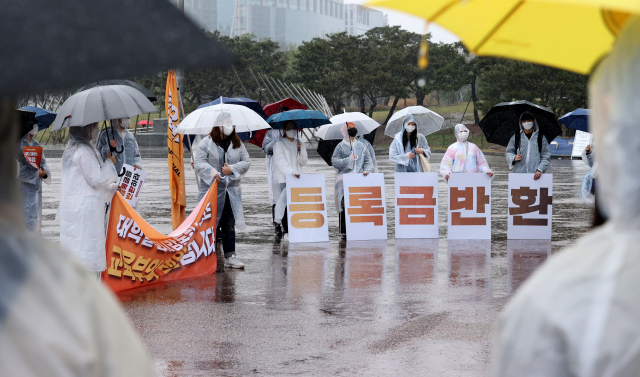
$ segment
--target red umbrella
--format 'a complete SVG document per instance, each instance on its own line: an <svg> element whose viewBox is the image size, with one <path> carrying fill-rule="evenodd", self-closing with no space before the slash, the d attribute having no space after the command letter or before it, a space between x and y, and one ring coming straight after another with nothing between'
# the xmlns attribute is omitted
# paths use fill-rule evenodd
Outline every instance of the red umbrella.
<svg viewBox="0 0 640 377"><path fill-rule="evenodd" d="M140 126L145 125L149 125L149 126L153 125L153 120L147 121L148 120L143 120L136 123L138 124L136 125Z"/></svg>
<svg viewBox="0 0 640 377"><path fill-rule="evenodd" d="M297 109L306 110L309 108L307 106L297 101L292 98L286 98L278 102L265 105L263 109L267 116L271 116L272 115L280 112L286 107L290 110L295 110ZM251 143L261 148L262 148L263 141L267 131L267 129L262 129L264 130L259 130L254 133L251 139L247 141Z"/></svg>

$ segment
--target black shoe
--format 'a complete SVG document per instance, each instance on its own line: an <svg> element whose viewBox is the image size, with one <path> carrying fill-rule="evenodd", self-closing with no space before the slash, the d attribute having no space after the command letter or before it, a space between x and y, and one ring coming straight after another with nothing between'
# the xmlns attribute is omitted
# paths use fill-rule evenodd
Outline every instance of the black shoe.
<svg viewBox="0 0 640 377"><path fill-rule="evenodd" d="M346 234L341 234L341 240L346 240Z"/></svg>
<svg viewBox="0 0 640 377"><path fill-rule="evenodd" d="M275 228L275 235L278 237L282 237L283 234L281 225L276 225Z"/></svg>

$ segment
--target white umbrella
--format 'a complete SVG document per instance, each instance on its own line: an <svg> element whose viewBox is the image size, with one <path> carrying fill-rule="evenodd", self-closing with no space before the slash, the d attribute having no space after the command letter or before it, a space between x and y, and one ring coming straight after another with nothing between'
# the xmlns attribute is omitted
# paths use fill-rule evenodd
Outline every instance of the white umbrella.
<svg viewBox="0 0 640 377"><path fill-rule="evenodd" d="M358 130L358 135L362 136L370 133L381 125L380 124L365 114L358 112L351 112L347 113L339 114L330 118L331 124L324 125L319 128L315 135L316 136L324 140L339 140L344 139L340 129L345 125L346 122L353 122L356 126Z"/></svg>
<svg viewBox="0 0 640 377"><path fill-rule="evenodd" d="M251 132L272 127L258 114L245 106L229 104L219 104L201 108L192 112L181 121L176 132L183 134L189 134L204 135L209 134L214 126L221 126L226 123L234 125L237 132ZM230 122L225 119L230 119Z"/></svg>
<svg viewBox="0 0 640 377"><path fill-rule="evenodd" d="M51 127L51 131L59 130L64 127L78 127L87 125L93 123L114 119L129 118L143 113L158 112L157 108L148 100L144 94L132 87L123 85L108 85L104 86L99 86L74 94L65 101L57 113L56 118Z"/></svg>
<svg viewBox="0 0 640 377"><path fill-rule="evenodd" d="M407 114L412 114L416 119L418 133L422 134L426 136L440 130L442 125L444 122L444 118L438 114L422 106L409 106L397 112L390 118L385 130L384 134L393 138L402 128L404 119Z"/></svg>

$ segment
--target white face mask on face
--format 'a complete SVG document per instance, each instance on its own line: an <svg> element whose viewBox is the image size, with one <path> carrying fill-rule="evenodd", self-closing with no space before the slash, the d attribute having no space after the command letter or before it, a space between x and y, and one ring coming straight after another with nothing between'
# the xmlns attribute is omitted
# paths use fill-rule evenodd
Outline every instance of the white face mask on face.
<svg viewBox="0 0 640 377"><path fill-rule="evenodd" d="M227 136L231 135L234 129L235 128L231 125L224 125L223 128L223 132L225 136Z"/></svg>
<svg viewBox="0 0 640 377"><path fill-rule="evenodd" d="M406 132L408 133L412 133L415 129L416 127L413 125L407 125L405 128Z"/></svg>
<svg viewBox="0 0 640 377"><path fill-rule="evenodd" d="M468 139L469 133L466 131L461 131L458 135L458 139L462 142L466 141Z"/></svg>
<svg viewBox="0 0 640 377"><path fill-rule="evenodd" d="M295 138L297 134L297 130L287 130L286 132L286 136L290 138Z"/></svg>
<svg viewBox="0 0 640 377"><path fill-rule="evenodd" d="M34 125L32 130L28 133L31 134L29 135L36 136L38 132L38 125L36 125L38 124Z"/></svg>
<svg viewBox="0 0 640 377"><path fill-rule="evenodd" d="M534 125L534 123L529 121L527 122L522 123L523 128L526 130L530 130Z"/></svg>

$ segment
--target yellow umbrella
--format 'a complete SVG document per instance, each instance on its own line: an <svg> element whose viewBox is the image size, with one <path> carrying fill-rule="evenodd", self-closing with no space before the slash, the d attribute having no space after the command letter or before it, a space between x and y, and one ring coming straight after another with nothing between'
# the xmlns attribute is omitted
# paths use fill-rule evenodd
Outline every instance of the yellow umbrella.
<svg viewBox="0 0 640 377"><path fill-rule="evenodd" d="M508 58L552 66L584 74L588 74L597 62L610 51L618 32L624 25L630 15L640 14L640 1L635 0L456 0L370 0L366 5L390 8L416 15L441 26L456 34L470 51L478 55Z"/></svg>

